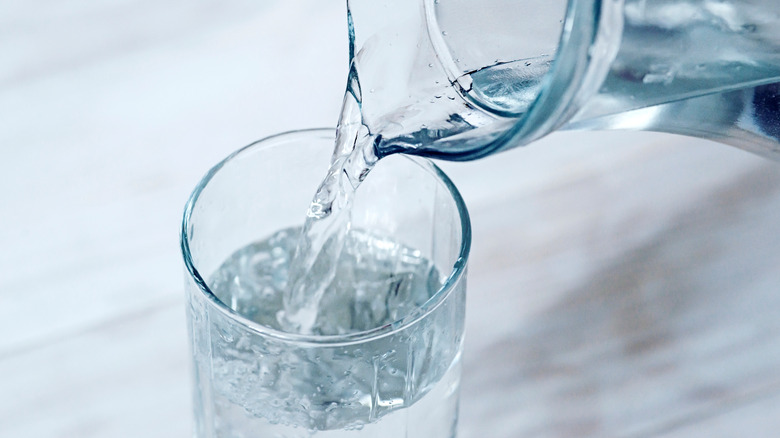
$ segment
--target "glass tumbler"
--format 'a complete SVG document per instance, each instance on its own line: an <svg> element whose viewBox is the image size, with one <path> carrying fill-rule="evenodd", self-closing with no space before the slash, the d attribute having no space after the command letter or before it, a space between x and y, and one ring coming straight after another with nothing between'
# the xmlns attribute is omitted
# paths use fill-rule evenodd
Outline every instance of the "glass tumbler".
<svg viewBox="0 0 780 438"><path fill-rule="evenodd" d="M252 243L264 240L278 231L302 226L310 200L328 167L336 131L324 129L290 132L266 138L237 151L211 169L194 190L186 206L181 231L181 245L186 268L187 313L193 361L195 437L367 437L448 438L456 436L459 381L465 310L466 264L470 243L470 224L464 202L450 180L432 162L416 157L392 156L381 160L357 191L351 215L352 228L387 237L434 264L439 278L430 298L393 322L369 330L339 335L303 335L284 332L251 319L236 302L214 287L213 275L232 254Z"/></svg>

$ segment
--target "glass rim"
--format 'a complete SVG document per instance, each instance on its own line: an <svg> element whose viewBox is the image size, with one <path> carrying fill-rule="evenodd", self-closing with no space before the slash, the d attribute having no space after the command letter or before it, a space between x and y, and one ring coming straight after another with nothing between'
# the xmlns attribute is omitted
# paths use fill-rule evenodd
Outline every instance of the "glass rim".
<svg viewBox="0 0 780 438"><path fill-rule="evenodd" d="M471 231L470 218L464 200L452 181L441 169L428 159L403 154L402 158L410 160L443 184L450 194L456 205L460 221L462 237L457 259L442 286L423 304L399 320L368 330L341 335L319 335L291 333L269 327L250 320L223 303L211 290L193 262L189 241L189 230L193 211L202 192L217 173L227 164L239 156L262 147L274 147L269 142L285 137L308 136L315 134L326 134L335 140L335 128L311 128L284 132L269 136L253 142L235 151L215 165L203 176L194 189L185 205L180 232L180 245L187 273L197 286L199 291L208 299L209 303L230 319L234 320L258 335L290 343L335 346L354 344L371 341L388 336L413 325L424 319L441 305L460 282L465 274L471 243Z"/></svg>

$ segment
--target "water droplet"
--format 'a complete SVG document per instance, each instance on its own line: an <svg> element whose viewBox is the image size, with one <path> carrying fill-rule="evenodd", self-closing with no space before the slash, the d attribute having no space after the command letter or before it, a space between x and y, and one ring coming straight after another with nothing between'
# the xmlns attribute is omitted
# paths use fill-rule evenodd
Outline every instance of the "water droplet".
<svg viewBox="0 0 780 438"><path fill-rule="evenodd" d="M447 32L446 31L442 31L441 33L443 36L447 36Z"/></svg>
<svg viewBox="0 0 780 438"><path fill-rule="evenodd" d="M433 63L429 63L428 66L430 68L434 67L433 66Z"/></svg>
<svg viewBox="0 0 780 438"><path fill-rule="evenodd" d="M375 91L375 89L371 88L369 91L369 93L374 93Z"/></svg>

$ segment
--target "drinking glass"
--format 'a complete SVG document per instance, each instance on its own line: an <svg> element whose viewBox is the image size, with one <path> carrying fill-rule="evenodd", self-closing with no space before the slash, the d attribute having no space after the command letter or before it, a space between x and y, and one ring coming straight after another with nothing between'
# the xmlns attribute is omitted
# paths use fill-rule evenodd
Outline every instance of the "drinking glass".
<svg viewBox="0 0 780 438"><path fill-rule="evenodd" d="M311 196L327 171L335 137L335 130L303 130L266 138L239 150L211 169L196 187L185 208L180 240L186 267L187 312L194 371L195 437L455 437L456 431L459 380L465 309L466 262L470 243L470 224L464 202L450 180L433 163L421 158L401 156L384 158L356 192L351 218L352 228L391 238L434 264L441 277L430 299L396 321L361 332L338 335L304 335L284 332L246 317L236 300L227 300L221 290L213 290L213 274L235 251L284 229L302 225Z"/></svg>

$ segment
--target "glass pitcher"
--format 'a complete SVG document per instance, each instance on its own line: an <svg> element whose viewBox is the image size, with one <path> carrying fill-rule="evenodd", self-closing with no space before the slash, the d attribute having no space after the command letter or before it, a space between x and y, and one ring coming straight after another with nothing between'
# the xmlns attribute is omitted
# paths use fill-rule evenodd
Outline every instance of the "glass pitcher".
<svg viewBox="0 0 780 438"><path fill-rule="evenodd" d="M711 139L780 160L780 2L776 0L401 0L383 2L374 0L348 0L351 71L347 98L356 101L362 125L376 136L377 155L401 152L455 160L469 160L528 143L558 129L627 129L660 131Z"/></svg>

